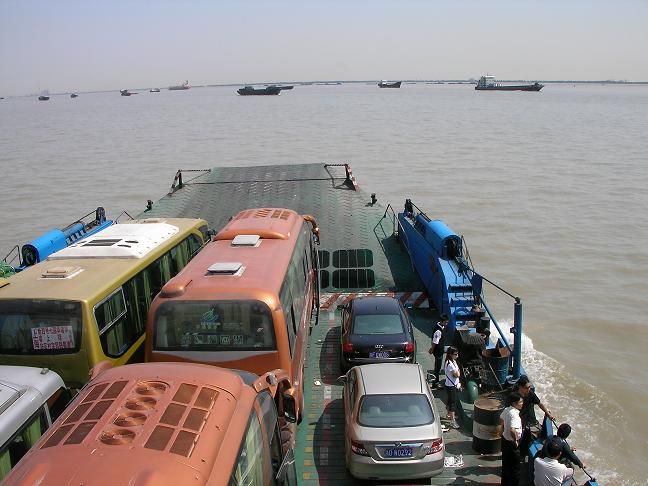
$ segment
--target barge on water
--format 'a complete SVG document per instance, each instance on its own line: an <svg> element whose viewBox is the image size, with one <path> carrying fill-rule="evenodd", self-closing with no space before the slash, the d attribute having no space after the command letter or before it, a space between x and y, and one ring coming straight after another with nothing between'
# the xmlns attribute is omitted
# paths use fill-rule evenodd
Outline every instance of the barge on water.
<svg viewBox="0 0 648 486"><path fill-rule="evenodd" d="M417 343L417 361L427 370L433 369L433 359L427 352L433 328L441 313L450 315L449 334L444 343L459 346L461 353L471 350L469 344L479 328L500 328L487 303L484 287L491 283L475 271L462 238L440 221L431 219L408 199L401 210L379 204L374 196L360 190L348 164L305 164L283 166L221 167L199 171L178 171L169 194L147 208L142 217L181 217L204 218L214 230L224 227L233 215L248 208L289 208L301 214L313 214L320 225L319 272L320 309L313 317L304 372L305 414L296 434L296 459L299 484L357 484L345 467L345 422L340 375L341 334L341 308L353 298L366 295L386 295L398 298L407 308ZM511 387L523 371L521 358L522 300L508 293L512 297L515 320L515 343L507 343L502 331L495 347L492 342L488 347L498 350L497 358L461 363L468 378L460 397L460 429L444 431L445 469L423 484L500 484L501 467L498 428L502 391ZM444 411L445 390L433 390L437 410ZM409 461L411 457L393 457L393 461ZM527 473L522 484L530 484ZM182 179L190 173L191 181ZM585 484L596 485L595 479Z"/></svg>
<svg viewBox="0 0 648 486"><path fill-rule="evenodd" d="M485 76L481 76L474 90L493 91L539 91L545 86L537 82L531 84L519 85L504 85L497 82L496 81L494 76L487 75Z"/></svg>

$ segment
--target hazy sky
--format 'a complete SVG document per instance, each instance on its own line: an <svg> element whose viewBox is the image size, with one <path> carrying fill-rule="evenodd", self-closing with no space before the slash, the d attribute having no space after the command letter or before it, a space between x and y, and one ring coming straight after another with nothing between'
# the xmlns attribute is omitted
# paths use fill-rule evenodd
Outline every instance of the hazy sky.
<svg viewBox="0 0 648 486"><path fill-rule="evenodd" d="M548 0L540 1L467 0L285 1L225 0L186 1L104 0L0 0L0 96L32 93L48 88L51 92L97 90L159 86L163 87L188 79L191 84L208 84L300 80L439 79L465 79L489 72L502 79L603 79L648 80L648 1L644 0Z"/></svg>

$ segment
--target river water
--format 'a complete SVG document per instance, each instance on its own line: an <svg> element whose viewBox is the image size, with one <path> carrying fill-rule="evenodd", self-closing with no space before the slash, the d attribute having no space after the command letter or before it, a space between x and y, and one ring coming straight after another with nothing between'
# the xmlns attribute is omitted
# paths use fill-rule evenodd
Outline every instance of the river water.
<svg viewBox="0 0 648 486"><path fill-rule="evenodd" d="M534 380L538 393L559 420L572 423L572 443L588 469L605 485L647 484L648 470L644 456L648 448L648 178L648 86L548 85L539 93L475 92L470 85L404 84L401 89L378 89L375 84L348 84L334 86L300 86L273 97L239 97L233 88L213 87L121 97L118 92L55 96L43 103L32 97L0 99L0 164L3 184L0 193L0 255L50 228L62 226L102 205L113 218L126 211L133 215L144 209L147 198L156 200L167 192L176 170L227 166L322 162L349 162L360 187L400 209L406 196L464 236L477 271L524 299L525 367ZM503 327L512 325L512 303L486 289Z"/></svg>

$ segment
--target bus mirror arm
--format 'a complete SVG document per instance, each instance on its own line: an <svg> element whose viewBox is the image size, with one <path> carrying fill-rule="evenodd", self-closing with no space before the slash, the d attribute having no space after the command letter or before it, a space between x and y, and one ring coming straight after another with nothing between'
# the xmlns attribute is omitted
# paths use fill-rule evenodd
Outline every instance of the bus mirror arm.
<svg viewBox="0 0 648 486"><path fill-rule="evenodd" d="M318 245L320 244L320 234L319 227L316 220L315 219L312 215L303 215L303 219L307 222L311 224L312 228L312 232L315 237L315 240Z"/></svg>

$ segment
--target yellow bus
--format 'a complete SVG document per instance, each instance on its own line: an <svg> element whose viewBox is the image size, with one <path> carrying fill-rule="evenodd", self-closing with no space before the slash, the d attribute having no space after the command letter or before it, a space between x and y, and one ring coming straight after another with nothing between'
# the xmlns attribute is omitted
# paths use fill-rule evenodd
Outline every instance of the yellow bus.
<svg viewBox="0 0 648 486"><path fill-rule="evenodd" d="M100 370L53 425L31 449L5 479L4 485L58 485L83 484L176 486L180 485L297 486L293 444L286 429L294 428L295 404L290 391L290 379L284 370L272 370L259 377L247 372L229 370L206 365L183 363L146 363Z"/></svg>
<svg viewBox="0 0 648 486"><path fill-rule="evenodd" d="M50 368L58 373L69 387L78 388L88 381L89 370L99 362L108 360L115 366L143 360L143 348L147 311L153 299L167 281L177 274L201 248L209 236L206 221L199 219L167 218L150 218L119 223L51 255L46 260L3 281L0 290L0 363L5 364Z"/></svg>
<svg viewBox="0 0 648 486"><path fill-rule="evenodd" d="M147 323L146 361L181 361L196 362L249 371L260 375L272 369L283 369L289 372L296 398L298 419L303 415L303 378L311 316L318 308L318 270L317 257L318 227L312 216L299 214L292 210L279 208L259 208L242 211L233 218L180 274L166 284L151 306Z"/></svg>

